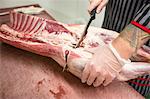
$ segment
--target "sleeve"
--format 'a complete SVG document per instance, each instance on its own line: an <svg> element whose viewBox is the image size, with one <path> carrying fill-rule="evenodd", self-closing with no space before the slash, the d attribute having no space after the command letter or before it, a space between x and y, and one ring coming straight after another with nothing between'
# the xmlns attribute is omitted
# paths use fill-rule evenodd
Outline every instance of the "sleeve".
<svg viewBox="0 0 150 99"><path fill-rule="evenodd" d="M145 31L150 34L150 2L146 2L142 7L136 14L134 20L131 21L131 25L132 24Z"/></svg>

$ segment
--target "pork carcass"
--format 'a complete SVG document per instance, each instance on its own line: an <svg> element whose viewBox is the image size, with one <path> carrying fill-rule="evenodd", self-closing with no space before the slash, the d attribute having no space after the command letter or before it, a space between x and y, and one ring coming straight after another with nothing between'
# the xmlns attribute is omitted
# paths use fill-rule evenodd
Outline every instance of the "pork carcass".
<svg viewBox="0 0 150 99"><path fill-rule="evenodd" d="M103 29L94 27L90 27L86 38L83 42L81 46L81 47L75 49L74 46L77 42L81 35L84 25L69 25L46 19L33 16L12 11L10 14L10 19L11 21L9 25L3 24L0 28L0 39L1 41L16 47L19 48L38 54L45 56L50 57L56 61L58 63L65 69L69 71L76 76L80 78L81 76L82 70L83 70L86 63L91 59L93 54L86 50L86 48L91 48L91 49L102 45L107 44L119 35L116 32ZM117 79L121 81L127 81L127 80L135 78L135 76L126 77L126 74L129 73L132 68L129 71L128 68L130 68L131 63L130 65L125 66L122 71L123 72L118 75ZM142 70L141 74L150 72L150 67L149 63L142 63L138 69L139 71ZM132 63L132 65L136 65L141 63ZM144 68L144 72L141 68L145 67Z"/></svg>

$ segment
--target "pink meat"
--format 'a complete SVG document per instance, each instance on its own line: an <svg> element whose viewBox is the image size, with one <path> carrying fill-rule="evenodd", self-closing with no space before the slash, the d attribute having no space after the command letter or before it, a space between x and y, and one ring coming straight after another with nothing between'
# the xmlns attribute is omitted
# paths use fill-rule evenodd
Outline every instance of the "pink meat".
<svg viewBox="0 0 150 99"><path fill-rule="evenodd" d="M91 28L91 32L92 31L97 31L97 32L90 35L90 32L87 36L87 38L83 43L83 47L76 49L73 48L73 44L77 41L80 35L76 33L76 29L72 26L68 27L70 26L54 21L45 19L37 17L19 13L13 12L10 13L11 24L10 26L6 25L5 24L0 27L0 40L6 43L14 46L34 53L53 58L56 62L58 62L61 66L65 68L67 63L68 70L75 75L80 78L82 70L87 62L92 56L92 52L91 54L83 49L87 47L91 48L96 47L100 44L102 43L106 44L114 39L114 37L106 34L100 33L96 33L98 32L97 27L95 30L92 30L93 29L95 28ZM126 79L123 74L123 77L122 75L118 75L118 80L124 81L130 79ZM145 70L150 71L150 67L146 68ZM64 52L68 52L67 54ZM66 62L66 58L67 56L67 60ZM94 41L97 40L96 42Z"/></svg>
<svg viewBox="0 0 150 99"><path fill-rule="evenodd" d="M126 83L124 82L119 82L117 81L110 84L109 86L105 87L102 86L97 88L90 86L81 83L80 79L72 75L68 72L62 72L62 68L53 60L50 58L44 57L25 51L18 49L3 43L0 43L0 57L0 89L0 99L117 99L129 99L145 99L142 96Z"/></svg>

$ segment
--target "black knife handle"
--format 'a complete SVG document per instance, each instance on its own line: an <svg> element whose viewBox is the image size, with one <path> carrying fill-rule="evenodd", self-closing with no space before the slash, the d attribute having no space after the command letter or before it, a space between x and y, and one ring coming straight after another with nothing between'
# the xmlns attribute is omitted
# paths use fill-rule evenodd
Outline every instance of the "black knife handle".
<svg viewBox="0 0 150 99"><path fill-rule="evenodd" d="M91 16L91 18L93 21L96 17L96 13L97 7L93 9L90 14Z"/></svg>

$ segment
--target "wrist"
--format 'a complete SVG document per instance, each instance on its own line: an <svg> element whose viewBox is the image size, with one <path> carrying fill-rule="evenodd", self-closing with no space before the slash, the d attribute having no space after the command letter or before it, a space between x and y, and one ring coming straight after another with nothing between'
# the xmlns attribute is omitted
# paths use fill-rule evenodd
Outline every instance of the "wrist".
<svg viewBox="0 0 150 99"><path fill-rule="evenodd" d="M126 64L129 64L131 62L130 59L126 59L122 58L115 48L114 48L112 44L110 42L109 47L111 51L114 55L122 67L123 66Z"/></svg>
<svg viewBox="0 0 150 99"><path fill-rule="evenodd" d="M126 41L120 37L117 37L116 39L112 41L112 45L116 50L121 57L127 60L128 59L130 58L135 51L136 49L130 46L129 42Z"/></svg>

